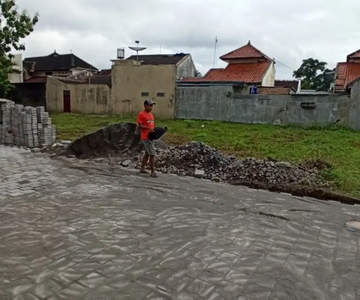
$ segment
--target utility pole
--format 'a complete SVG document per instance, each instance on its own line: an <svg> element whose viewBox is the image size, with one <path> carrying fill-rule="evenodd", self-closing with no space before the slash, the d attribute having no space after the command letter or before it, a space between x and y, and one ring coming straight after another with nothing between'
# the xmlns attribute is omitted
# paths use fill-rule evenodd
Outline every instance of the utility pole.
<svg viewBox="0 0 360 300"><path fill-rule="evenodd" d="M217 41L218 43L217 35L215 38L214 54L213 65L213 69L215 67L216 55Z"/></svg>

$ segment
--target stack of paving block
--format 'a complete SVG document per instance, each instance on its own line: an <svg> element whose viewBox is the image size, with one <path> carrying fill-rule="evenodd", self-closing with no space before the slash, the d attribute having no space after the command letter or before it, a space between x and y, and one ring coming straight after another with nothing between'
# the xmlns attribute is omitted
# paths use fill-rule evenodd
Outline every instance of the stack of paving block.
<svg viewBox="0 0 360 300"><path fill-rule="evenodd" d="M15 105L14 102L0 99L0 144L23 146L30 148L52 145L55 141L56 137L56 131L55 126L51 124L51 119L43 107L25 107L22 105Z"/></svg>
<svg viewBox="0 0 360 300"><path fill-rule="evenodd" d="M41 125L39 129L40 135L40 143L43 145L47 145L51 144L55 141L56 137L56 133L55 126L51 124L51 119L49 116L48 112L45 112L43 107L37 107L38 124Z"/></svg>
<svg viewBox="0 0 360 300"><path fill-rule="evenodd" d="M12 114L12 109L15 105L14 102L10 101L1 101L0 104L1 115L0 122L1 126L0 133L1 135L0 140L2 144L9 145L13 145L14 141L14 136L11 130Z"/></svg>

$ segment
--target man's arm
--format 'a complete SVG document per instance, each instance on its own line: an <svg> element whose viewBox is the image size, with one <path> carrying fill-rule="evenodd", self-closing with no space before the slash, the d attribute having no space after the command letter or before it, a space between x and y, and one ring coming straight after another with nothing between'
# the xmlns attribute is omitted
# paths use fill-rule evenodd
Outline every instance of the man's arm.
<svg viewBox="0 0 360 300"><path fill-rule="evenodd" d="M154 130L149 127L142 125L144 124L138 123L139 128L149 130L150 132L154 132L152 131Z"/></svg>

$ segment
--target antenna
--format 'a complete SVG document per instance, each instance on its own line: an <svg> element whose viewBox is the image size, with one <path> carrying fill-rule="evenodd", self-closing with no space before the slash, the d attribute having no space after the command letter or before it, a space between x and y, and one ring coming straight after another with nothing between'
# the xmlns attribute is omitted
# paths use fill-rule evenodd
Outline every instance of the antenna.
<svg viewBox="0 0 360 300"><path fill-rule="evenodd" d="M215 67L216 55L216 49L218 40L216 35L215 39L214 52L213 69Z"/></svg>
<svg viewBox="0 0 360 300"><path fill-rule="evenodd" d="M146 47L139 47L139 43L140 43L138 40L136 41L135 42L137 46L133 47L134 46L129 47L129 49L136 51L137 55L137 66L139 62L138 56L138 52L147 49Z"/></svg>

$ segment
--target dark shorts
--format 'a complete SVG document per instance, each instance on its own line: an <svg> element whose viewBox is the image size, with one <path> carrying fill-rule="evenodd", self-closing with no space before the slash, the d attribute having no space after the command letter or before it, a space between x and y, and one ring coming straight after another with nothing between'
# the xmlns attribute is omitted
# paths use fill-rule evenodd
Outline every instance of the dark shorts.
<svg viewBox="0 0 360 300"><path fill-rule="evenodd" d="M142 140L143 146L144 144L145 152L150 156L155 156L155 142L151 140Z"/></svg>

